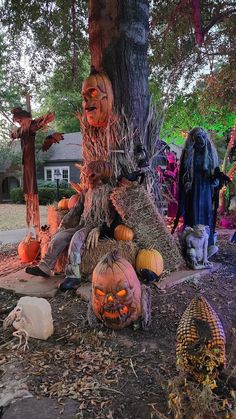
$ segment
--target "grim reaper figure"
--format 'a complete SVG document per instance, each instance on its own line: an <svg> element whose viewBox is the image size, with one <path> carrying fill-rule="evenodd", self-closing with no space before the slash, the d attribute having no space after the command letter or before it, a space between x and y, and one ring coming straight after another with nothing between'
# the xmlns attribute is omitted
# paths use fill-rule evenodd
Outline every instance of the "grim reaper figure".
<svg viewBox="0 0 236 419"><path fill-rule="evenodd" d="M180 162L179 183L179 194L178 211L173 231L177 225L180 217L183 216L184 226L188 226L192 227L199 224L209 227L209 253L213 254L218 250L215 244L215 235L216 213L218 206L217 200L219 187L219 177L220 173L217 152L213 144L204 129L197 127L190 131L183 149ZM211 245L212 247L210 252Z"/></svg>

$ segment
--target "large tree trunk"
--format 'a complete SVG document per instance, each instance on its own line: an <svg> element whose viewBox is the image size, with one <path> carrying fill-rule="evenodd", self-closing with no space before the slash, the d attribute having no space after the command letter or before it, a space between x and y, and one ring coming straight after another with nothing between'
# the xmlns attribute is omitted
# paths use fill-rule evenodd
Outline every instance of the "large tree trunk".
<svg viewBox="0 0 236 419"><path fill-rule="evenodd" d="M149 16L149 0L125 0L120 1L116 0L89 0L89 29L91 60L92 64L98 71L102 69L106 71L112 83L114 94L116 111L120 114L123 110L130 122L132 121L134 128L138 128L138 136L144 138L144 132L149 110L148 69L147 55L149 24L148 20Z"/></svg>

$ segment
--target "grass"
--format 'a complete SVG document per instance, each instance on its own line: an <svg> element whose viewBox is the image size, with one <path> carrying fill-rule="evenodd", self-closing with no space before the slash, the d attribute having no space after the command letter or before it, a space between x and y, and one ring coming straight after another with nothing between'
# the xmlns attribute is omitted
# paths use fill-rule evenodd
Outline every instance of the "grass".
<svg viewBox="0 0 236 419"><path fill-rule="evenodd" d="M25 206L24 204L0 204L0 230L11 230L23 228L26 228L26 224L25 217L26 213ZM42 225L46 224L47 220L47 206L42 206L41 204L40 209L40 224Z"/></svg>

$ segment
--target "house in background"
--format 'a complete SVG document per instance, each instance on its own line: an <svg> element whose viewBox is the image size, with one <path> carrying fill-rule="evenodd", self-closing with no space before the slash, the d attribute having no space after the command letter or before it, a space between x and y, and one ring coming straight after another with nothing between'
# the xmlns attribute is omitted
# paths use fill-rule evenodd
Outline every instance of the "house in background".
<svg viewBox="0 0 236 419"><path fill-rule="evenodd" d="M64 134L64 140L57 144L53 144L47 152L43 152L41 151L38 157L42 162L40 165L37 165L37 180L54 181L55 179L55 174L59 169L62 176L62 180L67 181L79 182L80 178L80 174L79 170L75 167L75 163L82 163L82 135L79 131L75 133Z"/></svg>
<svg viewBox="0 0 236 419"><path fill-rule="evenodd" d="M22 180L22 173L20 165L13 165L11 163L7 164L1 164L0 167L0 202L6 202L10 201L10 194L11 190L20 186L21 186Z"/></svg>
<svg viewBox="0 0 236 419"><path fill-rule="evenodd" d="M19 159L13 158L12 154L8 156L8 157L0 155L0 202L6 202L10 201L10 193L12 189L22 186L22 167L20 161L20 157ZM16 140L11 145L11 151L16 154L21 153L20 141Z"/></svg>

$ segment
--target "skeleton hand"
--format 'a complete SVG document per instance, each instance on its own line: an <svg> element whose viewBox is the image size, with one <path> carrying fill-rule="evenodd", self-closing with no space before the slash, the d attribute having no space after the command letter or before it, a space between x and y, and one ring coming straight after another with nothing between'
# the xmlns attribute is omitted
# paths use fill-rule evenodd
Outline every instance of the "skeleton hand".
<svg viewBox="0 0 236 419"><path fill-rule="evenodd" d="M97 247L98 242L100 234L100 230L99 227L95 227L97 228L92 229L88 235L86 242L86 248L87 250L92 249L96 247Z"/></svg>

